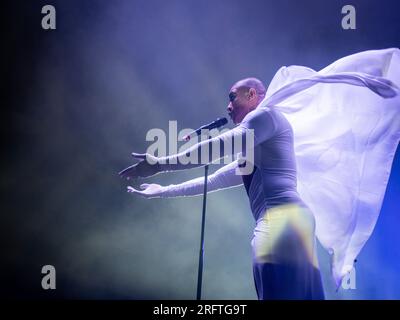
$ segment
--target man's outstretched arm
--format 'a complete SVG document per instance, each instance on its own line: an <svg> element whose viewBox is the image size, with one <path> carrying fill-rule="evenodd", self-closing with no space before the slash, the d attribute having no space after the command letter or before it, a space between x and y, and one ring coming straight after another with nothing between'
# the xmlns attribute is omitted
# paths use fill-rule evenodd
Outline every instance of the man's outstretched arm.
<svg viewBox="0 0 400 320"><path fill-rule="evenodd" d="M219 159L241 153L246 158L253 153L254 147L273 136L278 128L273 117L268 110L255 109L255 110L246 115L240 125L216 137L197 143L181 153L165 157L156 157L149 154L132 154L135 158L143 160L125 169L119 173L121 177L128 179L142 177L149 177L161 172L184 170L206 165Z"/></svg>
<svg viewBox="0 0 400 320"><path fill-rule="evenodd" d="M246 149L246 134L247 128L239 126L216 137L203 141L192 146L180 153L164 157L156 157L149 154L142 154L132 153L133 157L142 161L119 172L120 176L129 180L140 177L149 177L162 172L184 170L198 167L206 165L219 159L239 153ZM240 148L236 147L241 142Z"/></svg>
<svg viewBox="0 0 400 320"><path fill-rule="evenodd" d="M147 198L163 198L193 196L202 195L204 188L204 177L199 177L194 179L186 181L177 185L173 184L167 186L163 186L156 184L142 184L141 187L142 190L138 190L130 186L129 185L127 191L130 193L134 193L139 194ZM214 173L208 176L207 187L208 192L210 192L242 185L243 181L241 175L237 174L236 170L238 167L238 160L230 163L219 169Z"/></svg>

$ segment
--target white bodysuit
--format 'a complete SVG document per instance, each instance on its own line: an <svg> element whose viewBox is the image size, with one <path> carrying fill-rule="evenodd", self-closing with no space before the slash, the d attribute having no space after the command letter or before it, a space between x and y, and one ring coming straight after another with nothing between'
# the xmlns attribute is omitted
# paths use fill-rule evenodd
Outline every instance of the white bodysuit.
<svg viewBox="0 0 400 320"><path fill-rule="evenodd" d="M238 165L238 159L218 170L208 177L208 192L230 187L237 186L244 184L249 197L250 207L256 221L267 208L290 202L302 202L296 189L296 164L293 146L293 132L291 126L281 112L266 107L257 108L246 115L242 122L228 133L222 135L216 138L226 141L229 136L243 135L248 128L254 130L254 171L249 175L236 174L236 169ZM203 194L204 178L200 177L180 184L167 186L161 197L191 196Z"/></svg>

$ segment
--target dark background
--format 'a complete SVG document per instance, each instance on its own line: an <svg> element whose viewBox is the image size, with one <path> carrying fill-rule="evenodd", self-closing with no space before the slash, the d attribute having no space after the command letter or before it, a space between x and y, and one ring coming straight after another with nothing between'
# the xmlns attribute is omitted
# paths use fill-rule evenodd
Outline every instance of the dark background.
<svg viewBox="0 0 400 320"><path fill-rule="evenodd" d="M168 120L178 120L178 130L197 127L225 114L228 90L236 80L249 76L259 77L267 84L281 65L304 65L317 70L346 55L365 50L400 46L399 1L310 1L223 0L211 1L145 0L103 1L98 0L28 1L2 1L2 85L1 228L1 295L8 298L147 299L195 299L201 208L201 198L147 200L126 194L126 183L116 175L119 170L132 163L130 152L144 152L150 143L145 141L146 132L154 127L168 130ZM209 195L207 216L205 268L203 282L203 297L207 299L256 299L251 269L250 241L254 224L244 189L238 188ZM397 152L380 217L374 233L360 254L357 265L357 289L335 293L329 276L327 254L319 247L320 260L327 299L400 299L399 202L400 159ZM164 184L174 183L202 175L202 168L191 171L157 176L148 180ZM54 5L57 11L57 30L41 29L41 7L46 4ZM347 4L355 5L357 14L357 30L341 29L341 7ZM41 287L41 268L49 263L57 269L57 289L45 291Z"/></svg>

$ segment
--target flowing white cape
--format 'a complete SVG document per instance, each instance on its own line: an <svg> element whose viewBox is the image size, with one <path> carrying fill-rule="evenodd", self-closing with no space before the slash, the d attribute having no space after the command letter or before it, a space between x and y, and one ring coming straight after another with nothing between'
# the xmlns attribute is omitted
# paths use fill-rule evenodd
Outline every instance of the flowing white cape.
<svg viewBox="0 0 400 320"><path fill-rule="evenodd" d="M331 271L338 288L343 278L353 267L354 261L373 231L380 212L393 160L400 137L400 51L397 47L389 49L365 51L345 57L317 72L309 68L300 66L282 67L275 75L268 88L266 97L258 107L273 107L283 112L294 129L294 141L298 172L298 190L302 198L314 213L316 221L316 234L320 242L331 255Z"/></svg>

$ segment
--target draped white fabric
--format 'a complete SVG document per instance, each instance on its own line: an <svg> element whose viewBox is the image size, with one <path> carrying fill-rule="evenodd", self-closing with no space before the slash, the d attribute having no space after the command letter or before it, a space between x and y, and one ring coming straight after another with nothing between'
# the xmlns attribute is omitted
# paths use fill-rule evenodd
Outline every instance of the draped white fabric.
<svg viewBox="0 0 400 320"><path fill-rule="evenodd" d="M370 50L345 57L317 72L309 68L298 66L283 67L278 71L269 85L266 97L258 107L272 106L283 112L293 127L295 149L298 173L298 190L302 198L314 213L316 221L316 234L320 242L331 255L332 260L331 271L338 287L343 278L353 267L353 262L372 233L380 212L394 156L400 137L400 50L395 48L380 50Z"/></svg>

